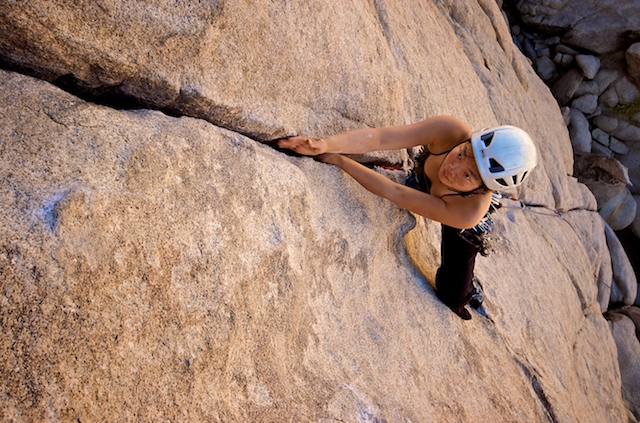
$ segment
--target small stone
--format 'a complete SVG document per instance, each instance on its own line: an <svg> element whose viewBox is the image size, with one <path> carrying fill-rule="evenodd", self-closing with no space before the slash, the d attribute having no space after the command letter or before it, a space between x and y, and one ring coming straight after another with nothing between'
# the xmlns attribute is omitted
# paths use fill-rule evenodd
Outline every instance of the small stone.
<svg viewBox="0 0 640 423"><path fill-rule="evenodd" d="M554 56L553 61L558 65L560 65L562 63L562 59L563 55L562 53L556 53Z"/></svg>
<svg viewBox="0 0 640 423"><path fill-rule="evenodd" d="M630 226L630 228L635 236L640 238L640 213L638 213ZM640 196L635 195L634 198L638 207L639 210L640 208Z"/></svg>
<svg viewBox="0 0 640 423"><path fill-rule="evenodd" d="M627 154L629 151L629 147L621 141L614 137L610 137L610 139L609 148L615 153L623 155Z"/></svg>
<svg viewBox="0 0 640 423"><path fill-rule="evenodd" d="M576 63L580 68L584 76L588 79L593 79L599 71L601 64L600 59L594 56L590 55L582 55L580 54L575 56Z"/></svg>
<svg viewBox="0 0 640 423"><path fill-rule="evenodd" d="M561 40L562 39L558 36L554 36L546 39L543 42L547 45L551 46L555 46L559 44Z"/></svg>
<svg viewBox="0 0 640 423"><path fill-rule="evenodd" d="M600 95L600 102L609 107L609 108L613 108L614 107L619 103L619 99L615 88L614 87L610 87Z"/></svg>
<svg viewBox="0 0 640 423"><path fill-rule="evenodd" d="M556 47L556 52L558 52L571 55L574 56L578 54L579 53L575 50L567 46L562 44L558 44Z"/></svg>
<svg viewBox="0 0 640 423"><path fill-rule="evenodd" d="M568 54L560 53L556 53L553 59L554 62L559 66L567 67L571 66L574 60L573 56L572 56Z"/></svg>
<svg viewBox="0 0 640 423"><path fill-rule="evenodd" d="M640 142L640 127L631 124L625 121L620 120L617 129L610 134L621 140L631 142Z"/></svg>
<svg viewBox="0 0 640 423"><path fill-rule="evenodd" d="M613 282L610 301L613 303L628 305L633 304L637 295L638 286L638 282L632 266L627 254L612 227L605 225L605 235L607 244L610 254L613 273ZM637 203L634 205L637 211ZM632 196L633 202L635 201Z"/></svg>
<svg viewBox="0 0 640 423"><path fill-rule="evenodd" d="M625 76L615 81L614 86L620 103L630 103L640 96L640 89L628 78Z"/></svg>
<svg viewBox="0 0 640 423"><path fill-rule="evenodd" d="M640 42L631 45L627 50L625 54L625 58L627 63L627 70L631 77L636 83L640 84Z"/></svg>
<svg viewBox="0 0 640 423"><path fill-rule="evenodd" d="M517 48L521 51L523 50L522 43L520 39L522 36L520 35L518 36L512 36L512 39Z"/></svg>
<svg viewBox="0 0 640 423"><path fill-rule="evenodd" d="M592 135L593 139L597 141L599 143L605 146L609 146L610 142L610 136L605 132L598 128L597 128L592 131Z"/></svg>
<svg viewBox="0 0 640 423"><path fill-rule="evenodd" d="M574 62L574 56L566 54L564 54L561 61L561 65L565 67L570 67Z"/></svg>
<svg viewBox="0 0 640 423"><path fill-rule="evenodd" d="M523 53L530 59L535 61L537 58L537 54L534 47L533 42L527 38L525 38L523 45L524 48Z"/></svg>
<svg viewBox="0 0 640 423"><path fill-rule="evenodd" d="M590 120L594 119L596 117L601 115L602 113L602 109L599 104L596 108L591 114L587 115L587 119Z"/></svg>
<svg viewBox="0 0 640 423"><path fill-rule="evenodd" d="M623 317L610 322L610 330L615 343L618 356L618 367L620 368L621 390L623 398L628 402L631 416L636 416L640 415L640 346L636 332L636 328L633 321L626 316L621 316ZM630 418L629 421L636 420Z"/></svg>
<svg viewBox="0 0 640 423"><path fill-rule="evenodd" d="M545 48L538 49L537 52L539 57L546 57L550 58L551 56L551 52L549 48L547 47L543 47Z"/></svg>
<svg viewBox="0 0 640 423"><path fill-rule="evenodd" d="M556 69L556 65L548 56L543 56L537 60L536 65L536 70L539 76L545 81L551 79L555 73Z"/></svg>
<svg viewBox="0 0 640 423"><path fill-rule="evenodd" d="M612 158L614 153L607 147L595 141L592 141L591 150L592 153L596 153L605 155L607 157Z"/></svg>
<svg viewBox="0 0 640 423"><path fill-rule="evenodd" d="M638 122L640 122L640 112L639 112L635 114L631 117L631 120Z"/></svg>
<svg viewBox="0 0 640 423"><path fill-rule="evenodd" d="M520 34L521 30L520 26L516 24L511 27L511 31L512 35L516 36Z"/></svg>
<svg viewBox="0 0 640 423"><path fill-rule="evenodd" d="M593 80L583 80L583 81L577 90L574 95L577 97L587 94L594 94L598 95L599 88L597 82Z"/></svg>
<svg viewBox="0 0 640 423"><path fill-rule="evenodd" d="M635 217L637 210L637 205L632 195L628 189L624 184L605 184L599 183L597 184L588 184L594 195L598 203L598 210L600 214L607 222L613 230L622 230L631 224Z"/></svg>
<svg viewBox="0 0 640 423"><path fill-rule="evenodd" d="M602 94L613 82L617 80L620 75L618 71L611 69L601 69L595 77L594 79L598 84L599 90L598 94Z"/></svg>
<svg viewBox="0 0 640 423"><path fill-rule="evenodd" d="M611 116L603 115L598 117L594 121L595 125L602 130L608 133L614 132L618 127L618 119Z"/></svg>
<svg viewBox="0 0 640 423"><path fill-rule="evenodd" d="M572 107L586 114L592 114L596 109L598 105L598 97L594 94L587 94L577 98L571 103L571 107Z"/></svg>
<svg viewBox="0 0 640 423"><path fill-rule="evenodd" d="M623 155L619 156L620 162L629 169L629 177L632 184L630 187L631 192L636 195L640 195L640 143L626 143L627 147L629 147L629 152Z"/></svg>
<svg viewBox="0 0 640 423"><path fill-rule="evenodd" d="M561 105L565 105L574 95L583 80L581 72L576 69L571 69L554 83L551 90L555 97Z"/></svg>
<svg viewBox="0 0 640 423"><path fill-rule="evenodd" d="M569 129L571 142L575 152L591 152L592 139L588 121L584 114L577 109L571 108L570 111L570 120Z"/></svg>

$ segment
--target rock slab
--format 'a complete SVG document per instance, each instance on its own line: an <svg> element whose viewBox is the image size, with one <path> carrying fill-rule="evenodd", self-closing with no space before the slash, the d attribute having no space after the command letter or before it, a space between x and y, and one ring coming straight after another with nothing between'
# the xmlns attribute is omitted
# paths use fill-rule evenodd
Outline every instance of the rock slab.
<svg viewBox="0 0 640 423"><path fill-rule="evenodd" d="M565 123L550 94L513 44L496 2L357 2L300 4L268 2L249 8L239 3L206 2L59 2L9 3L0 16L0 50L4 65L52 82L89 100L162 110L180 118L149 110L123 111L88 103L43 82L8 72L2 72L1 202L5 220L0 229L3 337L0 341L1 405L4 420L355 421L469 421L623 421L625 414L614 342L600 309L611 294L597 284L611 278L611 262L593 196L570 175L574 163ZM463 323L438 301L428 282L438 246L437 227L366 192L337 169L303 158L291 158L258 143L292 133L324 134L351 128L409 123L442 112L456 115L478 128L507 122L527 128L540 147L540 164L525 186L512 194L534 209L510 204L496 218L497 252L488 260L479 260L477 271L487 290L487 307L494 323L478 317ZM388 175L402 182L402 172Z"/></svg>

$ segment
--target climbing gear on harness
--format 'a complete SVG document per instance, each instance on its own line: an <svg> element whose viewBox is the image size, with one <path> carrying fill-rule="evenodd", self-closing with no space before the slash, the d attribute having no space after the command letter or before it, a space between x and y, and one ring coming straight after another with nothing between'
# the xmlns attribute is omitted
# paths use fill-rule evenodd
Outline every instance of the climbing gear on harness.
<svg viewBox="0 0 640 423"><path fill-rule="evenodd" d="M482 306L484 299L484 295L483 288L481 284L478 279L474 276L472 280L473 285L473 289L471 297L469 304L472 308L477 309Z"/></svg>
<svg viewBox="0 0 640 423"><path fill-rule="evenodd" d="M486 187L492 190L502 190L518 186L523 182L537 163L537 154L535 145L529 135L521 129L510 125L505 125L473 132L471 140L476 162L483 181Z"/></svg>
<svg viewBox="0 0 640 423"><path fill-rule="evenodd" d="M494 224L492 214L502 207L500 200L503 197L498 192L492 192L492 199L489 208L483 218L473 228L461 230L460 235L463 239L475 247L476 251L483 256L487 256L493 251L491 243L492 240L491 235ZM416 156L411 163L411 169L405 182L406 186L428 193L429 193L431 184L423 171L425 159L430 154L426 148Z"/></svg>
<svg viewBox="0 0 640 423"><path fill-rule="evenodd" d="M461 230L460 235L464 240L468 242L476 248L477 252L486 257L493 251L492 244L492 233L494 224L493 213L503 206L500 202L501 196L499 193L493 192L490 206L484 217L473 228Z"/></svg>

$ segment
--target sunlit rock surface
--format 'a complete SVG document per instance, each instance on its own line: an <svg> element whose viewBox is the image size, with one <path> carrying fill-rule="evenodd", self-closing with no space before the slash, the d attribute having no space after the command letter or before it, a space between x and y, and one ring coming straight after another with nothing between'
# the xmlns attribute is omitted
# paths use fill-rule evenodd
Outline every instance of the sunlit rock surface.
<svg viewBox="0 0 640 423"><path fill-rule="evenodd" d="M0 199L4 220L0 230L0 270L3 337L0 341L1 409L6 420L365 421L490 421L627 422L615 343L602 313L608 304L612 273L602 222L589 191L570 176L573 163L568 131L554 99L512 42L498 6L490 0L477 2L341 3L268 3L260 6L236 3L38 2L2 6L0 50L5 67L55 82L82 97L109 104L96 106L40 80L10 72L1 73ZM539 146L541 163L524 188L510 193L496 219L494 255L478 259L477 274L485 288L490 321L475 313L472 321L463 322L438 301L430 284L439 261L439 227L368 193L338 169L303 158L289 157L260 143L293 133L322 135L357 127L410 123L435 114L454 114L478 129L499 123L519 125L530 132ZM184 117L146 110L122 111L109 106L135 105ZM386 161L403 161L406 153L383 153ZM379 170L402 183L403 173Z"/></svg>

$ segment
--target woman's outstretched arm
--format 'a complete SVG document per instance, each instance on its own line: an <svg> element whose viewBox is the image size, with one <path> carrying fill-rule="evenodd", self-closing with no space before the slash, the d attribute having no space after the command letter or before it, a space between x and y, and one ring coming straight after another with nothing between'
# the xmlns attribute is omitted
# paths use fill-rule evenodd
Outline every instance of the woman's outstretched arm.
<svg viewBox="0 0 640 423"><path fill-rule="evenodd" d="M360 154L377 150L390 150L406 148L421 145L445 144L464 139L471 133L467 125L457 118L450 116L436 116L413 124L392 127L378 128L365 128L341 133L325 138L304 137L300 136L283 139L278 142L279 147L293 150L300 154L313 156L326 153Z"/></svg>

